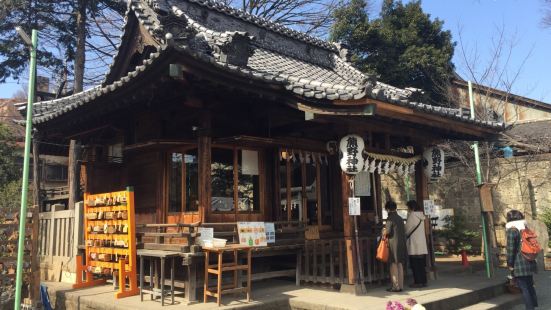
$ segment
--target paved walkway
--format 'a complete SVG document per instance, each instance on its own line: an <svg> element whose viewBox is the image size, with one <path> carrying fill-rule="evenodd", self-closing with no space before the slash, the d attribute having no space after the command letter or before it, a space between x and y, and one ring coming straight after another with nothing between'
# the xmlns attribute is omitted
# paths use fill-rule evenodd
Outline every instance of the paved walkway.
<svg viewBox="0 0 551 310"><path fill-rule="evenodd" d="M297 287L289 281L275 280L253 283L253 299L252 303L246 303L243 295L227 296L223 298L223 307L217 308L214 298L209 298L209 303L200 302L189 305L185 308L190 310L255 308L262 309L288 309L291 304L293 308L337 310L346 309L385 309L386 304L390 299L404 302L409 298L413 298L423 304L457 296L503 282L503 277L499 276L491 280L487 279L480 270L474 273L466 272L461 272L461 266L449 265L442 268L438 279L430 282L430 286L422 289L409 289L402 293L392 294L385 291L385 287L374 288L368 289L368 296L355 296L337 292L331 289L318 286L305 286ZM51 295L58 291L57 298L64 298L68 309L91 309L122 310L131 309L142 310L161 309L160 301L150 301L147 295L141 303L139 296L115 300L112 286L108 285L78 290L72 290L70 284L60 283L47 283ZM171 309L182 308L183 298L178 297L176 305L166 306L162 309ZM54 304L56 296L50 296ZM64 290L65 294L58 294ZM63 303L60 299L57 304Z"/></svg>
<svg viewBox="0 0 551 310"><path fill-rule="evenodd" d="M540 310L551 310L551 272L542 270L544 269L538 266L540 271L534 278L535 282L536 290L540 307L537 308ZM520 305L513 308L512 310L523 310L525 309L524 305Z"/></svg>

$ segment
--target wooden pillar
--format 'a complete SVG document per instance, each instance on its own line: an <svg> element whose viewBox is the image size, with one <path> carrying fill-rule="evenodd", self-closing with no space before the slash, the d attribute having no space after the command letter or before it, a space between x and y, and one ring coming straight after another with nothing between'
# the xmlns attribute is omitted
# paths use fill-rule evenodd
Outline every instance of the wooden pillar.
<svg viewBox="0 0 551 310"><path fill-rule="evenodd" d="M423 161L421 160L416 163L415 168L415 181L416 199L418 204L422 206L423 204L423 200L425 200L429 199L428 183L428 179L423 170Z"/></svg>
<svg viewBox="0 0 551 310"><path fill-rule="evenodd" d="M69 147L68 172L68 184L69 188L68 209L75 209L75 203L78 201L80 188L79 187L80 175L78 170L79 166L80 154L80 143L75 140L71 140Z"/></svg>
<svg viewBox="0 0 551 310"><path fill-rule="evenodd" d="M348 199L351 195L351 191L349 183L349 177L345 173L341 173L341 189L342 195L343 217L343 233L345 241L346 258L348 278L348 284L355 284L358 271L358 267L356 257L354 242L354 227L353 218L349 214Z"/></svg>
<svg viewBox="0 0 551 310"><path fill-rule="evenodd" d="M200 127L198 130L198 152L199 160L198 164L199 176L199 208L200 219L203 223L207 221L207 215L211 205L211 147L212 143L211 134L211 117L210 112L204 111L201 116L201 122Z"/></svg>
<svg viewBox="0 0 551 310"><path fill-rule="evenodd" d="M415 169L416 202L421 206L425 205L423 201L429 199L428 179L424 172L423 160L416 162ZM425 224L426 235L427 239L427 246L429 253L427 259L427 264L430 270L429 274L431 279L435 279L436 277L435 259L434 250L434 243L432 239L432 222L428 215ZM424 149L421 147L417 147L415 150L417 154L423 154Z"/></svg>
<svg viewBox="0 0 551 310"><path fill-rule="evenodd" d="M42 207L41 184L41 175L40 162L39 141L39 137L36 133L33 137L32 142L33 164L33 181L34 203L38 207L38 212L42 211Z"/></svg>

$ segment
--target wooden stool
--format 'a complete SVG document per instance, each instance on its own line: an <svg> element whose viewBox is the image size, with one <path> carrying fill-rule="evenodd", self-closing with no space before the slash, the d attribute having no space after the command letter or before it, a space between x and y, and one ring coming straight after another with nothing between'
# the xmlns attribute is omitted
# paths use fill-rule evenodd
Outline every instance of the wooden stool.
<svg viewBox="0 0 551 310"><path fill-rule="evenodd" d="M165 282L165 263L166 259L171 259L170 270L170 288L171 304L174 304L174 275L175 271L174 266L174 259L180 256L179 252L156 250L148 250L142 249L136 251L140 261L140 274L139 278L140 288L140 298L143 302L143 293L149 293L152 301L157 296L161 296L161 305L164 306L165 290L164 292ZM149 271L150 282L149 289L144 289L144 280L145 276L144 271L144 258L150 260L150 273ZM157 260L160 260L160 282L158 276L154 281L153 266L155 264L155 275L157 275ZM155 286L160 287L160 292L154 290Z"/></svg>
<svg viewBox="0 0 551 310"><path fill-rule="evenodd" d="M219 248L202 248L205 252L205 268L204 291L204 302L207 302L207 296L211 296L217 298L217 303L219 307L221 304L221 298L223 294L241 292L245 292L247 297L247 302L250 302L251 286L251 247L239 245L229 245ZM222 286L222 276L223 272L234 272L233 285ZM217 282L216 291L209 290L209 274L213 274L217 275ZM233 262L227 263L223 263L223 256L224 252L233 252ZM239 264L238 258L240 250L247 253L247 264ZM246 287L242 287L242 281L239 280L242 269L247 271L247 283ZM209 261L210 253L218 254L217 263L213 265L209 265Z"/></svg>

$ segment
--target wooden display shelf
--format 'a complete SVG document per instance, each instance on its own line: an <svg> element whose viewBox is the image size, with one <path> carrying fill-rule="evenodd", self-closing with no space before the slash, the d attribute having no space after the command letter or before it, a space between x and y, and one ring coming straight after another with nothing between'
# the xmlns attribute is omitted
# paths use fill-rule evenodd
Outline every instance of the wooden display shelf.
<svg viewBox="0 0 551 310"><path fill-rule="evenodd" d="M115 295L116 298L121 298L138 294L137 278L136 271L137 266L136 255L134 200L134 194L133 189L129 187L124 191L91 195L86 193L84 196L84 214L102 212L110 212L127 211L128 219L88 219L84 216L84 227L86 228L84 235L84 240L107 240L112 241L117 240L124 241L128 244L128 248L120 248L90 245L85 247L86 254L83 261L83 257L77 255L77 273L76 282L72 288L79 288L92 286L105 283L105 279L94 279L94 273L87 267L95 267L106 268L112 270L118 270L119 290ZM124 233L119 233L107 234L102 231L98 232L91 232L87 229L92 226L101 226L105 225L116 226L127 225L128 231ZM110 205L92 206L88 205L88 201L93 201L99 199L111 198L114 197L123 197L127 200L125 205ZM125 257L125 260L120 260L117 262L111 262L95 261L91 259L90 253L118 255Z"/></svg>

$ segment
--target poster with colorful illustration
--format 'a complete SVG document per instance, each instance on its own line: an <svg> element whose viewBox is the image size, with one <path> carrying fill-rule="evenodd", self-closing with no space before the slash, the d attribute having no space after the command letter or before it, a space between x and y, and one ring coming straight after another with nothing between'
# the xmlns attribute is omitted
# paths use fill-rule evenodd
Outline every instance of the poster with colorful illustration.
<svg viewBox="0 0 551 310"><path fill-rule="evenodd" d="M264 222L238 222L237 224L239 239L239 244L243 245L252 246L267 246L267 242L265 224Z"/></svg>

